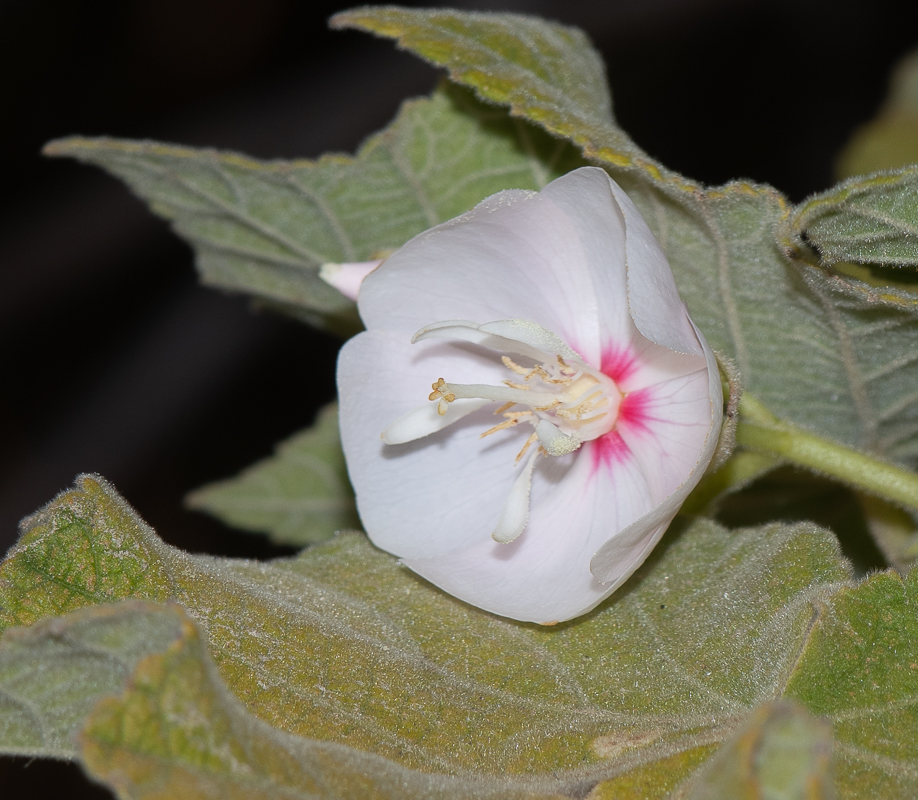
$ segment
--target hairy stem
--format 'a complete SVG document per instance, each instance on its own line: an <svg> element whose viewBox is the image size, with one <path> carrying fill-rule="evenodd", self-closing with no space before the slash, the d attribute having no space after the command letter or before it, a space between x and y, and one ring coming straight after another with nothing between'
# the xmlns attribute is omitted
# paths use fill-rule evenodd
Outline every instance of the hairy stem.
<svg viewBox="0 0 918 800"><path fill-rule="evenodd" d="M808 432L776 417L755 398L745 393L740 401L736 440L742 447L776 456L788 462L811 469L829 477L835 478L851 486L913 509L918 509L918 477L916 473Z"/></svg>

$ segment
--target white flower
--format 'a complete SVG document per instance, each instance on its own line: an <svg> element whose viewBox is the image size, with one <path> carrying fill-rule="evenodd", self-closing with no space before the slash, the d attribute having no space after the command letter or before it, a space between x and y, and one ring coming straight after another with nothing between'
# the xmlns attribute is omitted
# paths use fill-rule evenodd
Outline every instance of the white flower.
<svg viewBox="0 0 918 800"><path fill-rule="evenodd" d="M372 541L431 582L468 603L507 617L546 624L583 615L615 590L645 559L706 469L719 437L722 409L721 383L715 359L680 299L666 258L638 211L618 185L598 168L581 168L537 192L504 191L485 200L472 211L417 236L366 277L359 290L359 311L367 329L344 346L338 368L342 441L363 524Z"/></svg>

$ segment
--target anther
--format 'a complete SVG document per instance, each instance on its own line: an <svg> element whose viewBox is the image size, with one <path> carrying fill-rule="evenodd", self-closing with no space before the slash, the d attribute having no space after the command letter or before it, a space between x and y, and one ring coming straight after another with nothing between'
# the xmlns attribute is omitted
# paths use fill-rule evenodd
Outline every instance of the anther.
<svg viewBox="0 0 918 800"><path fill-rule="evenodd" d="M440 416L445 416L448 408L448 404L456 399L456 395L449 391L449 386L441 376L435 383L431 384L433 390L428 397L429 401L439 400L437 411Z"/></svg>

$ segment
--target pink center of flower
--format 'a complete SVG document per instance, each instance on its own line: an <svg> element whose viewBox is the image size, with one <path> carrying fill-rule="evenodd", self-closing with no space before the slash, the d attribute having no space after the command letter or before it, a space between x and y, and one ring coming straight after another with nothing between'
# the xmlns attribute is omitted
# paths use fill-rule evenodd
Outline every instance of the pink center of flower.
<svg viewBox="0 0 918 800"><path fill-rule="evenodd" d="M648 416L650 401L649 391L643 389L623 394L619 405L617 418L612 429L596 439L590 448L594 474L600 467L608 467L626 460L631 456L630 448L621 435L622 430L632 430L645 429ZM624 383L639 367L636 357L630 350L607 347L602 354L601 365L602 372L618 385Z"/></svg>

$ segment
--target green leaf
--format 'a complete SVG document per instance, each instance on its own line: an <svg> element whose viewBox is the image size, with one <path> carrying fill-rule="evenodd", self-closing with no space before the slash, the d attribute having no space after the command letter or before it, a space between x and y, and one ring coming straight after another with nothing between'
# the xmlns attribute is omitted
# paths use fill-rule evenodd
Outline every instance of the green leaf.
<svg viewBox="0 0 918 800"><path fill-rule="evenodd" d="M195 248L203 282L253 295L263 301L309 320L345 328L355 317L352 304L317 276L322 263L360 261L380 257L429 227L464 212L485 197L508 186L537 189L582 162L575 148L473 99L468 91L446 86L429 99L406 102L391 127L369 140L355 157L327 156L317 161L260 161L239 155L146 142L73 138L49 143L46 155L67 156L100 166L122 179Z"/></svg>
<svg viewBox="0 0 918 800"><path fill-rule="evenodd" d="M286 734L255 719L228 691L213 666L195 626L186 617L181 638L160 654L153 655L139 664L125 692L120 697L106 699L95 708L80 738L82 759L90 774L111 786L121 797L141 799L170 797L176 800L205 797L258 800L354 797L397 800L449 798L489 798L513 800L548 800L549 794L529 786L484 779L473 776L452 777L424 774L354 749Z"/></svg>
<svg viewBox="0 0 918 800"><path fill-rule="evenodd" d="M10 754L71 758L76 755L76 735L96 702L102 697L119 693L136 666L145 656L164 650L179 636L182 616L175 607L169 608L134 602L115 606L97 606L77 611L65 617L45 619L31 627L8 629L0 640L0 750Z"/></svg>
<svg viewBox="0 0 918 800"><path fill-rule="evenodd" d="M914 52L901 60L894 71L887 99L877 117L857 130L838 159L837 169L840 179L885 170L893 170L911 164L918 163L918 52Z"/></svg>
<svg viewBox="0 0 918 800"><path fill-rule="evenodd" d="M248 530L267 533L274 542L300 546L329 539L337 530L361 528L339 439L336 404L331 404L321 411L314 426L295 435L280 445L275 455L248 468L237 477L208 485L193 492L185 500L189 507L210 513L231 525Z"/></svg>
<svg viewBox="0 0 918 800"><path fill-rule="evenodd" d="M918 526L913 516L901 509L876 497L860 493L857 498L867 525L873 537L888 563L904 573L918 557Z"/></svg>
<svg viewBox="0 0 918 800"><path fill-rule="evenodd" d="M850 708L869 709L881 722L906 728L918 676L918 635L912 587L884 574L856 587L831 535L809 525L766 527L730 532L706 520L671 531L630 583L588 617L550 628L513 623L473 609L435 590L356 534L342 535L293 559L257 563L188 555L167 546L134 516L106 483L85 476L78 485L28 521L23 537L0 568L0 606L5 624L31 624L46 615L123 597L172 598L182 604L201 628L219 675L268 737L285 734L328 742L347 758L369 758L364 776L429 773L446 796L474 796L463 782L475 775L482 796L489 793L582 794L593 787L605 797L660 797L699 778L703 762L765 703L783 694L789 682L794 696L833 722L837 741L850 744ZM176 704L165 721L198 720L195 735L155 733L119 739L117 720L154 691L136 677L126 696L93 719L87 742L93 742L92 769L114 782L133 772L162 780L212 763L217 774L236 745L220 745L229 725L215 700L166 655L149 672L158 682L154 695ZM876 780L918 790L894 752L883 752L890 765ZM836 673L840 674L845 697L826 707ZM873 621L885 631L878 640L856 633ZM842 797L856 797L844 778L838 781ZM881 690L856 684L870 674ZM899 746L905 760L911 759L910 743Z"/></svg>
<svg viewBox="0 0 918 800"><path fill-rule="evenodd" d="M914 570L904 579L894 573L878 574L856 587L841 587L830 602L818 605L813 629L786 692L806 705L812 712L833 720L837 779L851 797L913 797L918 791L918 657L918 574Z"/></svg>
<svg viewBox="0 0 918 800"><path fill-rule="evenodd" d="M744 728L729 741L706 766L688 794L688 800L704 800L736 798L767 798L771 800L828 800L834 797L830 766L832 747L831 728L798 705L787 701L779 701L765 704L753 714Z"/></svg>
<svg viewBox="0 0 918 800"><path fill-rule="evenodd" d="M864 178L854 178L813 197L796 208L791 223L805 243L815 250L823 264L830 266L840 262L894 266L917 266L918 260L918 167L886 173L880 173Z"/></svg>
<svg viewBox="0 0 918 800"><path fill-rule="evenodd" d="M513 114L534 121L550 132L579 144L587 157L609 161L624 166L649 160L615 124L602 60L582 31L528 16L494 13L470 13L447 9L417 10L394 7L364 7L335 15L330 22L332 28L358 28L398 40L400 45L434 64L448 69L451 80L474 88L481 98L510 107Z"/></svg>

